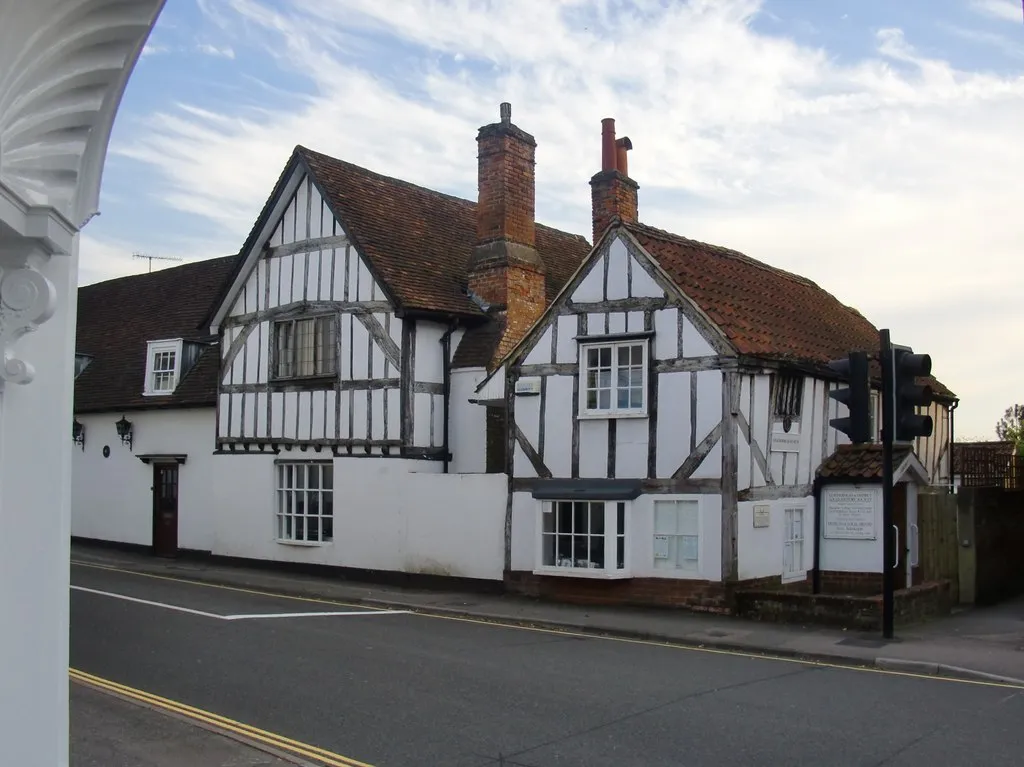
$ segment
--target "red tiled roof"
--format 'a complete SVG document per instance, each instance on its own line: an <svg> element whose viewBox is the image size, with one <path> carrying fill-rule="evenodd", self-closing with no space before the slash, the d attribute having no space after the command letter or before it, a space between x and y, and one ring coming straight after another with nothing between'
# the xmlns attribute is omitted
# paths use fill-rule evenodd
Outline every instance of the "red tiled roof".
<svg viewBox="0 0 1024 767"><path fill-rule="evenodd" d="M322 191L344 230L393 298L405 309L483 318L483 312L466 294L467 268L476 238L476 203L385 176L300 146L296 150ZM547 269L547 291L550 302L592 249L584 237L536 224L536 247Z"/></svg>
<svg viewBox="0 0 1024 767"><path fill-rule="evenodd" d="M869 351L877 358L878 331L861 313L843 303L809 279L773 267L733 250L692 240L638 223L631 223L624 226L673 280L723 332L739 353L822 368L831 360L843 358L851 350ZM928 381L938 394L951 398L952 393L934 378Z"/></svg>
<svg viewBox="0 0 1024 767"><path fill-rule="evenodd" d="M883 447L879 444L845 444L837 447L836 451L822 463L817 472L818 476L825 478L856 479L882 479L884 470ZM912 451L908 445L893 445L893 468L899 467Z"/></svg>
<svg viewBox="0 0 1024 767"><path fill-rule="evenodd" d="M235 264L235 255L195 262L150 273L124 277L78 288L76 353L90 355L91 361L75 382L75 413L167 406L213 406L216 400L219 348L215 345L205 349L181 381L173 394L156 398L143 396L148 341L166 339L204 340L208 333L201 323Z"/></svg>

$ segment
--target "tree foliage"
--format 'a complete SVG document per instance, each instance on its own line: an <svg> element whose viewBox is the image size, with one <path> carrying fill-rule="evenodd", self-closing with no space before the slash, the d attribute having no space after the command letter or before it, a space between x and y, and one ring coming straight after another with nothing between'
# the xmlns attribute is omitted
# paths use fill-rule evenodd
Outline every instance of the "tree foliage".
<svg viewBox="0 0 1024 767"><path fill-rule="evenodd" d="M1004 414L997 423L995 429L998 439L1015 443L1019 452L1024 456L1024 405L1016 404L1006 409Z"/></svg>

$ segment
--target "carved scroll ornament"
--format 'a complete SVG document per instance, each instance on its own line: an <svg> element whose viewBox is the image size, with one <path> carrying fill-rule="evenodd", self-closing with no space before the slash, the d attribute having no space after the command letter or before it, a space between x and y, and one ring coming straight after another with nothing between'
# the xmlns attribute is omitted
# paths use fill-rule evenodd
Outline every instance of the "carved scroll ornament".
<svg viewBox="0 0 1024 767"><path fill-rule="evenodd" d="M0 349L3 355L0 371L0 388L7 381L18 384L27 384L33 380L35 371L31 364L15 356L14 345L21 336L36 329L54 315L57 296L55 286L46 276L30 266L0 268Z"/></svg>

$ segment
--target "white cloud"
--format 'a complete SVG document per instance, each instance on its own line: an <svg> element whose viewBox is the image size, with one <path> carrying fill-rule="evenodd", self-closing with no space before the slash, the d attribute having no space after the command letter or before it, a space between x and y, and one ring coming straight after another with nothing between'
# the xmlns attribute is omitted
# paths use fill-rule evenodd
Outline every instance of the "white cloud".
<svg viewBox="0 0 1024 767"><path fill-rule="evenodd" d="M235 56L235 52L231 47L227 46L220 47L207 43L200 43L196 46L200 52L210 56L221 57L234 60Z"/></svg>
<svg viewBox="0 0 1024 767"><path fill-rule="evenodd" d="M1024 9L1018 0L970 0L970 5L972 9L984 15L1003 20L1024 23Z"/></svg>
<svg viewBox="0 0 1024 767"><path fill-rule="evenodd" d="M167 53L172 50L169 46L157 44L152 42L147 42L142 49L141 56L145 57Z"/></svg>
<svg viewBox="0 0 1024 767"><path fill-rule="evenodd" d="M300 143L391 175L470 197L475 196L475 129L497 119L497 102L512 102L514 121L537 137L538 219L590 235L588 178L599 168L600 119L611 115L635 143L629 169L640 184L641 218L654 225L742 250L757 258L806 275L893 331L894 340L933 354L936 373L964 399L956 417L967 433L988 434L999 415L1019 394L1024 365L1017 357L996 365L1014 328L1024 327L1018 245L1024 238L1024 219L1018 212L1024 165L1018 127L1024 123L1024 78L961 70L939 57L922 55L899 29L881 30L874 55L844 64L823 50L755 32L749 24L761 7L755 0L698 0L688 3L528 0L494 4L455 0L406 0L400 12L376 0L292 0L271 6L255 0L233 0L217 9L219 22L262 42L282 67L310 76L310 90L279 111L213 112L176 104L149 118L144 138L113 149L155 168L166 204L216 223L240 245L294 145ZM1004 4L978 2L978 10L1004 14ZM387 62L379 73L366 68L381 59Z"/></svg>

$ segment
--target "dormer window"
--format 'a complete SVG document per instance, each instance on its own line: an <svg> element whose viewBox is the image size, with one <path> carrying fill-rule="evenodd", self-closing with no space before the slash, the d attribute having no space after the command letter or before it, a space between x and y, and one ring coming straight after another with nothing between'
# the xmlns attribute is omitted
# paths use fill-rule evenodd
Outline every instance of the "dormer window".
<svg viewBox="0 0 1024 767"><path fill-rule="evenodd" d="M148 345L146 378L144 395L165 395L173 393L179 379L181 371L182 353L182 339L150 341Z"/></svg>

